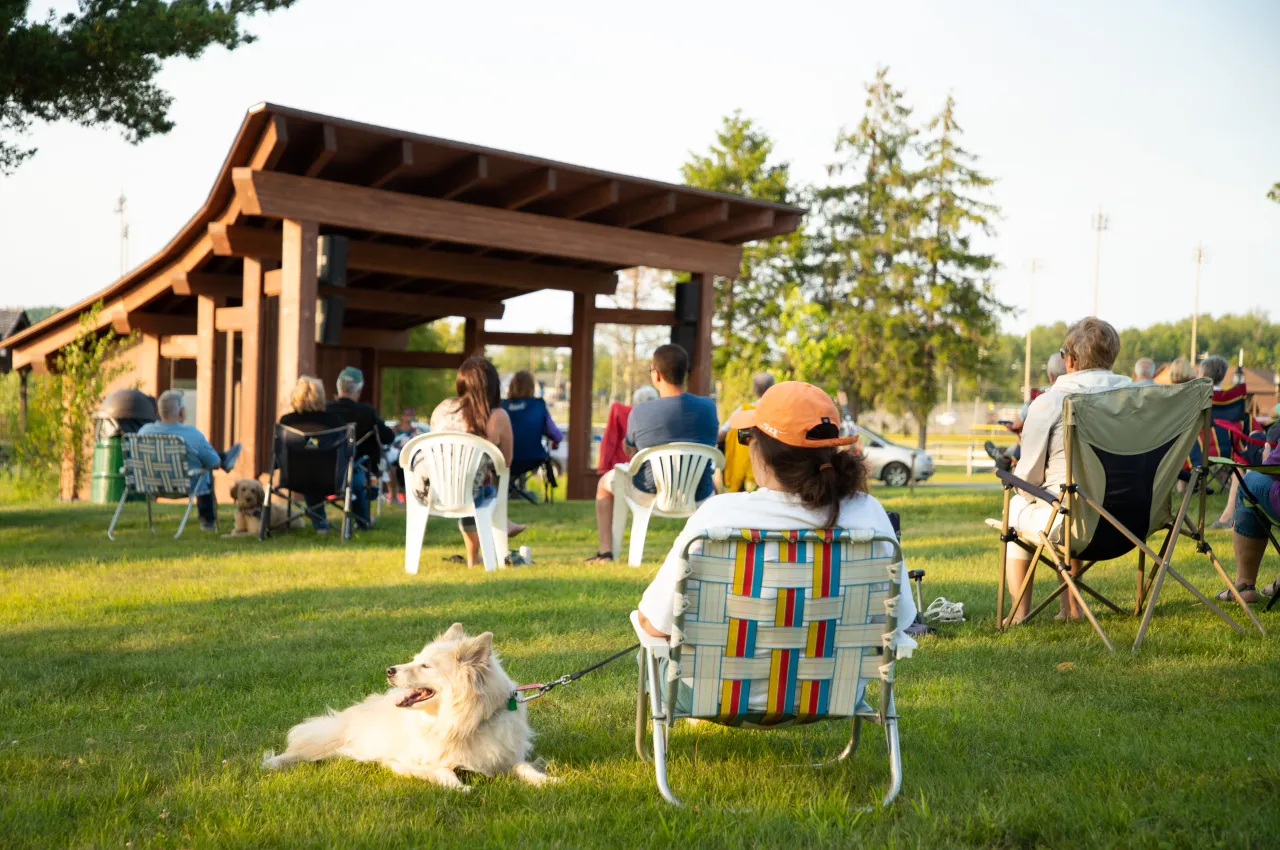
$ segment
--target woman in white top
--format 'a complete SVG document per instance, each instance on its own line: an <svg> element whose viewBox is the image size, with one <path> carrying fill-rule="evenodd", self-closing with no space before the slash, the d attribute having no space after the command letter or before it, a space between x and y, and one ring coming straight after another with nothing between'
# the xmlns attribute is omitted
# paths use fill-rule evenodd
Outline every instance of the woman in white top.
<svg viewBox="0 0 1280 850"><path fill-rule="evenodd" d="M514 441L510 418L500 403L501 382L495 366L483 356L473 356L465 361L459 369L455 386L457 396L441 402L432 413L430 427L433 432L462 432L480 436L497 446L507 464L511 463ZM478 469L475 484L476 504L485 504L497 497L496 486L498 482L492 462L485 458ZM474 520L469 517L459 520L466 551L465 562L469 568L474 565L479 551L479 541ZM508 522L508 535L513 537L524 531L527 526ZM454 555L450 560L463 560Z"/></svg>
<svg viewBox="0 0 1280 850"><path fill-rule="evenodd" d="M753 473L759 488L755 492L719 494L705 501L687 523L652 583L646 590L638 606L641 626L652 635L666 637L672 626L672 596L682 572L682 553L690 541L709 528L728 527L776 530L838 528L870 529L886 536L894 536L893 526L879 502L867 493L868 472L857 437L840 437L838 424L841 419L835 404L821 388L803 382L780 382L767 390L754 408L731 416L729 426L739 430L739 440L748 446ZM914 620L915 608L909 593L904 593L898 617L905 626Z"/></svg>

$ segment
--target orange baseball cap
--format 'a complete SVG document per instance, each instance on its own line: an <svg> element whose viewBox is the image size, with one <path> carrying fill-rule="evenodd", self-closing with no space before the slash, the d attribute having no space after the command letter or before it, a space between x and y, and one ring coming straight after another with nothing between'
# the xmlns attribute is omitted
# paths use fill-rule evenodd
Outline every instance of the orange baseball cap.
<svg viewBox="0 0 1280 850"><path fill-rule="evenodd" d="M789 381L776 384L761 397L754 409L740 411L729 419L729 427L737 429L755 428L787 445L806 448L817 448L847 446L853 444L856 438L839 436L840 414L836 405L828 394L820 388L805 382ZM836 434L826 437L823 432Z"/></svg>

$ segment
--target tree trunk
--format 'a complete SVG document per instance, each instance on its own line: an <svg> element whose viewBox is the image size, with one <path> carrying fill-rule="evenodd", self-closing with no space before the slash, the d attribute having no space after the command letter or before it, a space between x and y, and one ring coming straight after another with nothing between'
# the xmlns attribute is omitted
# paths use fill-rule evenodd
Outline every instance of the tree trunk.
<svg viewBox="0 0 1280 850"><path fill-rule="evenodd" d="M917 416L918 436L918 442L917 449L926 450L928 430L928 413L922 416Z"/></svg>

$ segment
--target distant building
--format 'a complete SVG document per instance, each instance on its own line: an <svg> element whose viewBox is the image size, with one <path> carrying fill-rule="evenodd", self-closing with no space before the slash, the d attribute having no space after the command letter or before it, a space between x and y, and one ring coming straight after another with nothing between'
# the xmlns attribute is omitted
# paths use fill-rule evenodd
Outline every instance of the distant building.
<svg viewBox="0 0 1280 850"><path fill-rule="evenodd" d="M5 339L29 327L31 323L25 311L21 309L0 309L0 375L12 371L12 353L10 349L2 344Z"/></svg>

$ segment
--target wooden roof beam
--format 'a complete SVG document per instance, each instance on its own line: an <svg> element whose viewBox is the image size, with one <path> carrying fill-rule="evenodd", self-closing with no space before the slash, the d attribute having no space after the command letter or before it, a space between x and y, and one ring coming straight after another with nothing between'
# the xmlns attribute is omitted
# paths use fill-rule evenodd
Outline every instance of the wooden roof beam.
<svg viewBox="0 0 1280 850"><path fill-rule="evenodd" d="M754 241L790 233L796 230L800 225L801 214L797 213L780 213L775 216L772 225L755 230L737 234L733 237L734 241L741 243Z"/></svg>
<svg viewBox="0 0 1280 850"><path fill-rule="evenodd" d="M622 227L633 227L674 213L676 209L677 197L675 192L663 192L658 194L636 199L606 210L594 219L602 223Z"/></svg>
<svg viewBox="0 0 1280 850"><path fill-rule="evenodd" d="M437 368L446 369L458 369L468 356L463 353L424 351L384 351L378 353L378 366L383 367Z"/></svg>
<svg viewBox="0 0 1280 850"><path fill-rule="evenodd" d="M423 191L428 195L445 199L452 199L474 187L488 178L489 172L488 156L482 154L474 154L434 175L424 184Z"/></svg>
<svg viewBox="0 0 1280 850"><path fill-rule="evenodd" d="M351 241L348 245L348 269L421 278L434 278L458 282L508 287L523 291L557 289L594 295L615 293L617 285L616 273L612 272L513 261L361 241ZM209 225L215 252L222 256L238 256L265 259L279 259L282 255L280 234L242 225ZM347 283L355 283L354 274Z"/></svg>
<svg viewBox="0 0 1280 850"><path fill-rule="evenodd" d="M174 295L185 296L205 295L213 297L241 297L243 284L241 275L200 272L175 272L169 277Z"/></svg>
<svg viewBox="0 0 1280 850"><path fill-rule="evenodd" d="M526 333L486 331L483 335L482 340L485 345L543 348L563 348L572 346L572 336L546 333Z"/></svg>
<svg viewBox="0 0 1280 850"><path fill-rule="evenodd" d="M146 335L158 337L195 334L197 330L197 319L195 315L158 314L141 312L126 312L120 311L113 318L112 323L118 333L127 333L137 331Z"/></svg>
<svg viewBox="0 0 1280 850"><path fill-rule="evenodd" d="M741 247L570 220L379 190L273 172L233 169L233 180L245 214L316 221L326 225L426 239L435 239L502 250L569 257L627 267L640 265L677 270L695 270L715 275L735 276L740 272Z"/></svg>
<svg viewBox="0 0 1280 850"><path fill-rule="evenodd" d="M677 324L674 310L615 308L594 307L590 311L591 321L600 324L632 325L641 326L673 326Z"/></svg>
<svg viewBox="0 0 1280 850"><path fill-rule="evenodd" d="M556 191L557 179L556 169L547 167L538 169L500 188L496 193L497 205L509 209L520 209Z"/></svg>
<svg viewBox="0 0 1280 850"><path fill-rule="evenodd" d="M383 187L412 168L414 161L413 144L407 140L397 140L383 147L366 168L362 177L355 182L373 188Z"/></svg>
<svg viewBox="0 0 1280 850"><path fill-rule="evenodd" d="M178 335L161 336L160 341L160 356L169 359L196 359L198 351L198 334Z"/></svg>
<svg viewBox="0 0 1280 850"><path fill-rule="evenodd" d="M666 233L676 235L682 235L727 222L729 218L729 203L725 201L718 201L666 218L663 223L662 230Z"/></svg>
<svg viewBox="0 0 1280 850"><path fill-rule="evenodd" d="M318 177L336 154L338 149L336 134L336 129L333 124L323 123L320 128L316 142L306 158L307 165L304 171L304 177Z"/></svg>
<svg viewBox="0 0 1280 850"><path fill-rule="evenodd" d="M746 214L695 232L697 238L715 241L733 240L748 234L772 230L775 224L776 214L772 209L751 210Z"/></svg>
<svg viewBox="0 0 1280 850"><path fill-rule="evenodd" d="M250 167L259 170L268 170L275 167L288 145L287 123L284 117L279 115L273 115L265 127L250 162Z"/></svg>
<svg viewBox="0 0 1280 850"><path fill-rule="evenodd" d="M616 180L608 180L573 193L563 198L548 201L539 211L544 214L570 219L578 219L618 203L620 192L620 182Z"/></svg>
<svg viewBox="0 0 1280 850"><path fill-rule="evenodd" d="M221 307L215 309L215 330L221 332L243 330L245 313L244 307Z"/></svg>
<svg viewBox="0 0 1280 850"><path fill-rule="evenodd" d="M499 319L504 315L505 306L503 302L440 296L428 294L417 294L345 287L320 286L317 293L322 296L345 296L347 309L372 312L397 313L435 317L456 316L468 318Z"/></svg>

